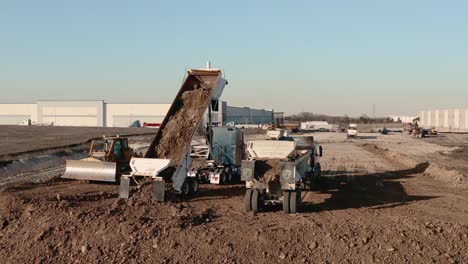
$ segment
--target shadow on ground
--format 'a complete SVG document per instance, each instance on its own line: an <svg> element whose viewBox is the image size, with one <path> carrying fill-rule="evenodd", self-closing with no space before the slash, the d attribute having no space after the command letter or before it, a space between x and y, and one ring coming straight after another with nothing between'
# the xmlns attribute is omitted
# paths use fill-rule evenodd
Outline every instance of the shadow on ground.
<svg viewBox="0 0 468 264"><path fill-rule="evenodd" d="M302 212L308 212L325 210L329 211L353 208L389 208L401 206L412 202L437 198L437 196L431 196L409 195L405 192L400 180L412 177L412 175L422 173L428 168L429 163L421 163L413 168L409 169L368 174L364 173L354 173L346 171L330 171L326 172L322 175L324 180L317 186L321 193L327 193L331 195L328 199L319 204L311 202L303 202Z"/></svg>

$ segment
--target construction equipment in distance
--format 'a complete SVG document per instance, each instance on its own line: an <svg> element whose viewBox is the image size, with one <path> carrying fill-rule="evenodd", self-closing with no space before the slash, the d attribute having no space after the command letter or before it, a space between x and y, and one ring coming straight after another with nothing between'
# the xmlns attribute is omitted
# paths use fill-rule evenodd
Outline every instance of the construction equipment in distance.
<svg viewBox="0 0 468 264"><path fill-rule="evenodd" d="M192 146L190 157L193 159L192 166L187 176L192 181L216 184L234 183L240 176L240 167L242 160L244 157L244 145L243 132L240 128L226 127L211 127L211 133L212 141L208 136L207 139L206 145L198 145Z"/></svg>
<svg viewBox="0 0 468 264"><path fill-rule="evenodd" d="M203 115L207 108L209 109L209 119L211 125L211 107L208 107L213 100L218 100L222 93L227 82L222 76L222 71L218 69L211 69L189 69L185 79L154 138L143 158L132 158L130 162L131 171L129 175L123 175L121 179L119 196L122 198L128 198L130 194L130 179L138 176L149 177L153 178L152 199L155 201L164 201L166 183L171 184L175 193L185 195L198 190L198 183L187 177L192 161L190 154L190 146L191 140L196 130L200 125ZM180 140L178 133L169 133L164 129L167 127L179 127L180 120L172 118L183 110L194 115L190 127L186 127L183 132L191 137L187 140ZM178 143L170 147L180 150L181 155L179 160L171 160L159 155L157 150L162 148L162 140L163 136L170 142L176 142ZM201 99L197 98L197 110L183 108L187 106L180 102L192 99L192 93L206 88L209 94L206 98Z"/></svg>
<svg viewBox="0 0 468 264"><path fill-rule="evenodd" d="M284 213L296 213L299 209L302 203L301 192L302 188L312 187L313 184L319 180L321 174L320 159L322 155L322 147L314 144L313 137L298 137L293 141L288 141L258 140L248 142L247 149L249 156L249 160L242 161L241 172L242 180L245 180L247 190L245 194L244 201L245 210L257 212L267 203L278 203L282 201ZM256 174L256 165L265 160L280 160L280 169L279 182L262 182Z"/></svg>
<svg viewBox="0 0 468 264"><path fill-rule="evenodd" d="M66 168L65 172L62 176L62 178L82 180L113 182L117 182L122 172L129 169L129 161L135 154L128 144L128 138L119 136L113 137L103 137L102 139L92 140L90 148L88 158L80 160L66 160Z"/></svg>

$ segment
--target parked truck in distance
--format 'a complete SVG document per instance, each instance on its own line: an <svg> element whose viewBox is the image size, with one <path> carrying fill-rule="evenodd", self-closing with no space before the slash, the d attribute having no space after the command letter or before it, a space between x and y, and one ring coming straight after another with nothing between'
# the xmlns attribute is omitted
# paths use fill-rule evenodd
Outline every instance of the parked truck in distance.
<svg viewBox="0 0 468 264"><path fill-rule="evenodd" d="M349 124L347 130L347 138L357 137L358 133L357 124Z"/></svg>

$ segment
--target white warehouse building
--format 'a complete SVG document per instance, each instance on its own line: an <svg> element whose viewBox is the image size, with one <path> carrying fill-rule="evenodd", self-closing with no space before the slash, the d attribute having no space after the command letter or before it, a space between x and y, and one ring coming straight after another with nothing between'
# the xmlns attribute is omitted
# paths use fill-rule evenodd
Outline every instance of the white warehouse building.
<svg viewBox="0 0 468 264"><path fill-rule="evenodd" d="M77 100L63 101L56 101L40 100L35 103L29 104L0 104L0 125L17 125L21 123L25 120L31 120L32 123L60 126L83 126L106 127L127 127L137 120L142 124L145 122L150 123L161 123L170 107L170 103L152 104L107 103L103 100L93 100L81 101ZM270 124L273 120L273 110L263 110L251 109L247 107L237 107L229 106L223 101L219 101L218 105L212 106L215 122L222 124L233 121L236 123L257 124Z"/></svg>
<svg viewBox="0 0 468 264"><path fill-rule="evenodd" d="M461 109L453 109L435 110L431 110L421 111L419 116L420 118L420 123L422 127L430 128L432 127L436 128L439 132L468 132L468 108L463 108Z"/></svg>

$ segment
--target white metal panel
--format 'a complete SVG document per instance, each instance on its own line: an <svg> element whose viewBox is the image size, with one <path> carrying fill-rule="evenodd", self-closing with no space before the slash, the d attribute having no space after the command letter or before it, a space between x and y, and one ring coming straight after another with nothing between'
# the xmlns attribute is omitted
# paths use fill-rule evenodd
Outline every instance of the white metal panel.
<svg viewBox="0 0 468 264"><path fill-rule="evenodd" d="M30 119L34 122L38 121L37 120L37 109L36 104L0 104L0 124L5 125L17 125L22 121L26 119Z"/></svg>
<svg viewBox="0 0 468 264"><path fill-rule="evenodd" d="M98 115L96 107L92 106L91 107L87 106L44 106L42 109L42 115L50 116L59 115L67 115L71 116L75 115L88 116L94 116Z"/></svg>
<svg viewBox="0 0 468 264"><path fill-rule="evenodd" d="M120 127L127 126L136 120L140 120L140 122L153 122L157 123L159 119L164 119L164 117L167 113L170 107L170 104L111 104L107 103L105 109L106 107L106 120L107 126L112 127Z"/></svg>
<svg viewBox="0 0 468 264"><path fill-rule="evenodd" d="M427 119L428 126L433 126L432 121L431 115L431 111L427 111L427 115L426 119Z"/></svg>
<svg viewBox="0 0 468 264"><path fill-rule="evenodd" d="M247 147L249 154L254 158L276 158L280 159L285 158L295 149L295 141L289 141L267 140L257 140L248 142Z"/></svg>
<svg viewBox="0 0 468 264"><path fill-rule="evenodd" d="M112 119L113 120L112 127L129 127L134 121L139 120L142 126L144 122L151 123L162 123L163 120L165 116L113 116Z"/></svg>
<svg viewBox="0 0 468 264"><path fill-rule="evenodd" d="M468 131L468 109L465 109L465 129L467 129Z"/></svg>
<svg viewBox="0 0 468 264"><path fill-rule="evenodd" d="M88 117L82 116L78 117L64 116L48 116L42 118L42 122L45 124L49 124L53 123L55 127L56 126L99 126L97 117Z"/></svg>
<svg viewBox="0 0 468 264"><path fill-rule="evenodd" d="M27 119L31 119L31 116L27 115L0 115L0 125L19 125L22 121Z"/></svg>
<svg viewBox="0 0 468 264"><path fill-rule="evenodd" d="M443 117L443 122L444 120L443 124L444 128L448 128L449 126L449 110L444 110L443 113L444 114Z"/></svg>
<svg viewBox="0 0 468 264"><path fill-rule="evenodd" d="M453 116L454 120L453 120L454 122L454 128L460 128L460 114L459 109L454 109L453 112L454 118Z"/></svg>

